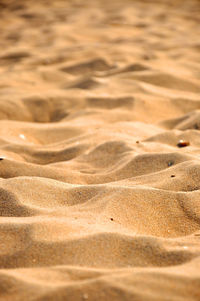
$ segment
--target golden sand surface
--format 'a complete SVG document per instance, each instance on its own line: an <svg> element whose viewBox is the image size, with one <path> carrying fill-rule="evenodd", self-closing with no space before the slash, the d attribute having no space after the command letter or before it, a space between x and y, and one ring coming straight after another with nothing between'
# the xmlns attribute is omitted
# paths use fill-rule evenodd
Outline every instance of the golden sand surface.
<svg viewBox="0 0 200 301"><path fill-rule="evenodd" d="M0 1L0 214L0 301L7 301L96 301L200 301L200 3L192 0L172 1L101 0L13 1Z"/></svg>

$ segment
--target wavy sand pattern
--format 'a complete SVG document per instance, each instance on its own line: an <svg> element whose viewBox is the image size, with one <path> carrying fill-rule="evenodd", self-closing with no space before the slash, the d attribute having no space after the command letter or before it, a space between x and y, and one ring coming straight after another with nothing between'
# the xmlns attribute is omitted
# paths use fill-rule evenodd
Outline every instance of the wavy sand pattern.
<svg viewBox="0 0 200 301"><path fill-rule="evenodd" d="M75 301L88 300L181 301L200 300L200 85L200 3L195 1L160 1L113 0L31 1L0 1L0 157L0 290L0 300L12 301L31 300L64 300ZM178 140L188 141L191 145L181 148L177 147Z"/></svg>

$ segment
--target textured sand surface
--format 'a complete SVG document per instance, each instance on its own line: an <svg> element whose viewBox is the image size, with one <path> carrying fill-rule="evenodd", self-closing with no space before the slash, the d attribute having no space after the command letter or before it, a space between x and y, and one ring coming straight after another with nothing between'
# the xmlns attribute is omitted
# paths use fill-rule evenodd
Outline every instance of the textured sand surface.
<svg viewBox="0 0 200 301"><path fill-rule="evenodd" d="M78 301L118 301L181 301L200 300L200 3L193 1L142 1L130 0L12 1L0 1L0 158L0 269L0 300L11 301L57 300ZM181 140L189 142L188 146L179 148L177 144Z"/></svg>

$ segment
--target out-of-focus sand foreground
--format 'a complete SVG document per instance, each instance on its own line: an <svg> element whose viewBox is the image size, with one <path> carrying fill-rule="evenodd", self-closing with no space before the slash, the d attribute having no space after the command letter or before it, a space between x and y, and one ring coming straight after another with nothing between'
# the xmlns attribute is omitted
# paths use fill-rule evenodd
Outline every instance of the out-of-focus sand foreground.
<svg viewBox="0 0 200 301"><path fill-rule="evenodd" d="M42 1L0 1L0 220L0 300L11 301L55 300L80 301L88 300L179 301L200 300L200 3L195 1L140 1L128 0Z"/></svg>

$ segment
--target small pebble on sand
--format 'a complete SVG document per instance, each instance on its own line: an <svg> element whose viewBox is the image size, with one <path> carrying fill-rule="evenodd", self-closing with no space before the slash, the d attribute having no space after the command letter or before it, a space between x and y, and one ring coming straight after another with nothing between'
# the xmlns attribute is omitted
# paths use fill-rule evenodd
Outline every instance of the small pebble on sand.
<svg viewBox="0 0 200 301"><path fill-rule="evenodd" d="M185 147L190 145L190 142L189 141L179 140L178 144L176 145L179 147Z"/></svg>
<svg viewBox="0 0 200 301"><path fill-rule="evenodd" d="M175 163L173 161L169 161L168 164L168 166L171 166Z"/></svg>
<svg viewBox="0 0 200 301"><path fill-rule="evenodd" d="M22 134L20 134L19 137L24 140L26 139L24 135Z"/></svg>

